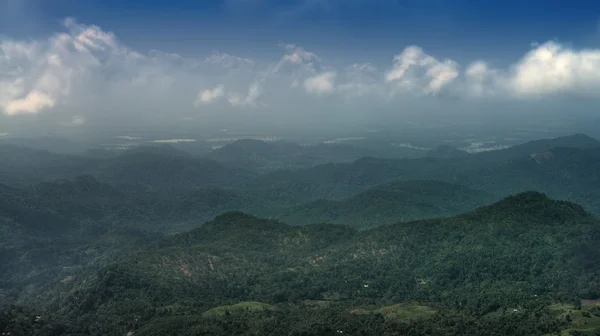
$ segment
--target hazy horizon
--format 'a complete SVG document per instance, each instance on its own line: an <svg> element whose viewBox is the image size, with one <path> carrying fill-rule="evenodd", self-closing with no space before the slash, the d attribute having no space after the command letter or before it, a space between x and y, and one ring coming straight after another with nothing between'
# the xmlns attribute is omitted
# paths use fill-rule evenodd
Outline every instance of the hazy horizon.
<svg viewBox="0 0 600 336"><path fill-rule="evenodd" d="M419 5L416 1L392 2L297 0L283 4L272 1L210 1L199 4L180 3L167 10L158 1L141 5L113 1L77 3L59 0L52 6L38 0L6 0L0 7L0 133L23 134L83 134L149 130L173 131L224 128L312 130L316 129L405 128L416 122L434 127L444 123L461 126L477 124L491 128L500 125L538 124L542 128L556 122L565 126L564 133L592 132L596 123L600 84L600 32L590 2L566 9L536 0L525 5L513 1L474 6L462 0L451 5L443 1ZM554 19L560 14L579 18L577 22Z"/></svg>

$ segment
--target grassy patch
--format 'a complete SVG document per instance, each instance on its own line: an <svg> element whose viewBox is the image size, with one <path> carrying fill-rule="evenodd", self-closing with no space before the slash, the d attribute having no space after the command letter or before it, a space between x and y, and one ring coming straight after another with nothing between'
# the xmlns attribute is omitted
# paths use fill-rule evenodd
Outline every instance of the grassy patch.
<svg viewBox="0 0 600 336"><path fill-rule="evenodd" d="M331 305L331 301L323 300L305 300L304 299L303 304L310 307L321 308L327 307Z"/></svg>
<svg viewBox="0 0 600 336"><path fill-rule="evenodd" d="M563 321L570 321L568 327L560 334L566 336L576 334L576 333L584 335L596 335L600 330L600 317L585 309L580 310L576 310L573 305L565 304L554 304L548 308L557 315L557 318Z"/></svg>
<svg viewBox="0 0 600 336"><path fill-rule="evenodd" d="M208 317L215 317L222 316L228 313L233 313L246 310L251 311L260 311L273 310L274 308L273 306L265 303L257 302L241 302L236 304L225 306L220 306L209 310L203 313L203 316Z"/></svg>
<svg viewBox="0 0 600 336"><path fill-rule="evenodd" d="M413 320L422 319L427 319L432 317L436 312L436 311L426 306L421 305L414 303L403 303L390 306L383 307L376 310L374 312L382 314L387 318L392 319L398 320L406 322Z"/></svg>

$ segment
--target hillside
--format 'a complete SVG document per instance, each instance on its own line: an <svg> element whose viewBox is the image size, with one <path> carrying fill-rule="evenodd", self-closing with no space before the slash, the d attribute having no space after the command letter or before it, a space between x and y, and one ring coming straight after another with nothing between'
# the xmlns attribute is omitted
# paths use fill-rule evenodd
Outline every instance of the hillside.
<svg viewBox="0 0 600 336"><path fill-rule="evenodd" d="M36 184L45 181L50 181L58 179L67 178L82 174L77 172L85 171L88 167L93 167L98 161L93 158L73 155L59 154L41 150L18 146L11 144L0 144L0 183L15 186L24 186L28 187L32 184Z"/></svg>
<svg viewBox="0 0 600 336"><path fill-rule="evenodd" d="M0 138L0 146L7 145L30 148L38 150L64 154L76 154L81 153L88 149L89 144L84 141L72 141L67 138L52 136L43 136L39 137L28 138L22 137L14 137Z"/></svg>
<svg viewBox="0 0 600 336"><path fill-rule="evenodd" d="M499 195L504 196L528 190L535 190L547 193L553 197L576 202L595 212L600 212L597 200L600 163L600 147L595 147L586 142L565 142L565 139L581 139L580 135L522 145L519 150L508 149L469 155L464 157L447 159L429 157L418 159L384 159L368 157L362 158L351 163L325 164L309 169L294 171L280 171L268 174L248 184L245 188L257 194L274 195L282 199L294 200L305 203L321 199L340 200L393 180L436 180L461 185ZM549 144L580 144L586 148L567 147L554 147L546 149ZM533 148L543 150L540 152L532 152Z"/></svg>
<svg viewBox="0 0 600 336"><path fill-rule="evenodd" d="M543 139L531 141L526 143L511 147L498 151L485 152L480 154L480 158L483 160L506 160L529 155L533 153L537 153L544 152L553 148L562 147L587 149L600 148L600 141L581 133L549 139Z"/></svg>
<svg viewBox="0 0 600 336"><path fill-rule="evenodd" d="M157 234L146 232L143 228L151 228L156 220L144 207L128 198L117 190L88 176L83 176L70 180L62 180L50 183L46 183L24 190L0 186L0 302L0 307L10 304L19 303L27 298L36 298L43 301L50 300L56 288L46 286L73 279L79 274L85 274L112 261L120 255L157 237Z"/></svg>
<svg viewBox="0 0 600 336"><path fill-rule="evenodd" d="M312 225L296 227L235 212L225 214L197 229L169 237L120 261L69 287L69 298L61 304L58 313L49 317L58 323L65 318L78 320L68 328L91 328L95 333L128 332L150 335L190 335L195 334L228 335L243 332L262 335L299 334L330 334L337 330L351 330L357 334L424 335L438 334L501 335L541 335L581 327L564 319L563 309L595 318L597 311L568 306L582 299L597 299L600 295L599 274L594 262L600 258L600 221L575 204L552 200L540 193L526 192L459 216L384 226L360 232L336 225ZM562 302L564 307L556 311L555 302Z"/></svg>
<svg viewBox="0 0 600 336"><path fill-rule="evenodd" d="M174 191L193 190L199 188L206 188L237 185L252 178L252 174L242 169L226 167L216 161L184 155L159 153L155 151L136 151L125 153L117 157L103 160L94 167L89 167L85 172L94 176L101 180L131 191L153 191L159 189Z"/></svg>
<svg viewBox="0 0 600 336"><path fill-rule="evenodd" d="M326 200L320 200L287 209L275 217L289 224L302 225L314 223L329 223L346 224L358 228L362 228L420 219L448 216L458 214L492 202L496 198L490 194L461 186L437 181L418 181L397 181L375 187L352 197L338 201Z"/></svg>
<svg viewBox="0 0 600 336"><path fill-rule="evenodd" d="M0 145L0 183L27 188L34 184L62 179L68 179L83 175L91 175L99 180L110 184L127 191L144 192L160 189L179 192L188 191L200 188L206 188L236 185L252 180L253 174L242 169L226 167L215 161L193 156L170 146L138 147L116 156L96 157L58 154L45 151L19 147L12 145Z"/></svg>
<svg viewBox="0 0 600 336"><path fill-rule="evenodd" d="M468 152L464 151L448 145L441 145L427 152L426 156L428 157L445 159L458 158L464 157L470 155Z"/></svg>
<svg viewBox="0 0 600 336"><path fill-rule="evenodd" d="M295 143L282 141L270 142L266 142L258 140L245 139L233 142L215 150L205 156L208 158L217 161L227 166L243 168L259 172L266 172L284 169L292 169L307 168L329 162L349 162L357 159L361 157L374 154L371 151L347 145L337 144L323 144L304 146Z"/></svg>

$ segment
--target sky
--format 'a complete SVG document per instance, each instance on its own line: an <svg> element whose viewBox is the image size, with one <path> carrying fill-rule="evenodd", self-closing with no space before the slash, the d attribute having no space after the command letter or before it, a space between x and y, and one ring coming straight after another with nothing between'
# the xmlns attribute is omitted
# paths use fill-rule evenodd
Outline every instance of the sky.
<svg viewBox="0 0 600 336"><path fill-rule="evenodd" d="M200 1L118 0L0 0L0 131L6 132L16 125L52 125L58 129L81 128L115 124L143 125L147 122L184 123L243 121L250 123L284 122L290 124L397 122L417 117L482 118L492 121L501 117L538 118L542 116L598 116L600 95L600 2L588 1L533 0L529 1L421 0L206 0Z"/></svg>

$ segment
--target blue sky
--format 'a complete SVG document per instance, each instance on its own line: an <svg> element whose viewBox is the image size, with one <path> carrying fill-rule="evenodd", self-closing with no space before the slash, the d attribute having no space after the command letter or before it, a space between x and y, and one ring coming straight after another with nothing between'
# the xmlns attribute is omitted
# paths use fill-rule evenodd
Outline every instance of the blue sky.
<svg viewBox="0 0 600 336"><path fill-rule="evenodd" d="M8 8L0 26L3 35L36 37L59 29L60 21L66 17L74 17L82 23L95 24L114 32L127 44L148 49L165 49L188 55L208 49L216 49L247 54L274 51L277 41L299 44L309 48L318 48L320 52L340 57L350 50L359 57L379 57L386 60L405 45L416 44L434 53L444 53L453 58L496 58L500 61L516 57L532 43L556 39L581 46L599 45L598 26L600 18L600 1L528 0L483 1L477 0L283 0L213 0L191 1L139 0L89 0L85 1L65 0L3 0Z"/></svg>
<svg viewBox="0 0 600 336"><path fill-rule="evenodd" d="M119 115L118 110L125 109L138 116L144 111L156 117L166 109L182 118L205 118L255 115L304 118L309 109L312 117L328 114L333 119L364 111L405 111L480 110L492 102L517 110L544 110L584 96L590 111L596 107L593 94L600 82L600 1L532 0L528 1L438 0L221 0L186 1L132 0L0 0L0 34L4 48L0 50L0 84L6 93L0 96L0 108L5 116L40 120L51 114L66 125L85 125L99 115ZM114 101L111 107L90 109L96 101ZM147 99L128 99L134 94L153 94Z"/></svg>

